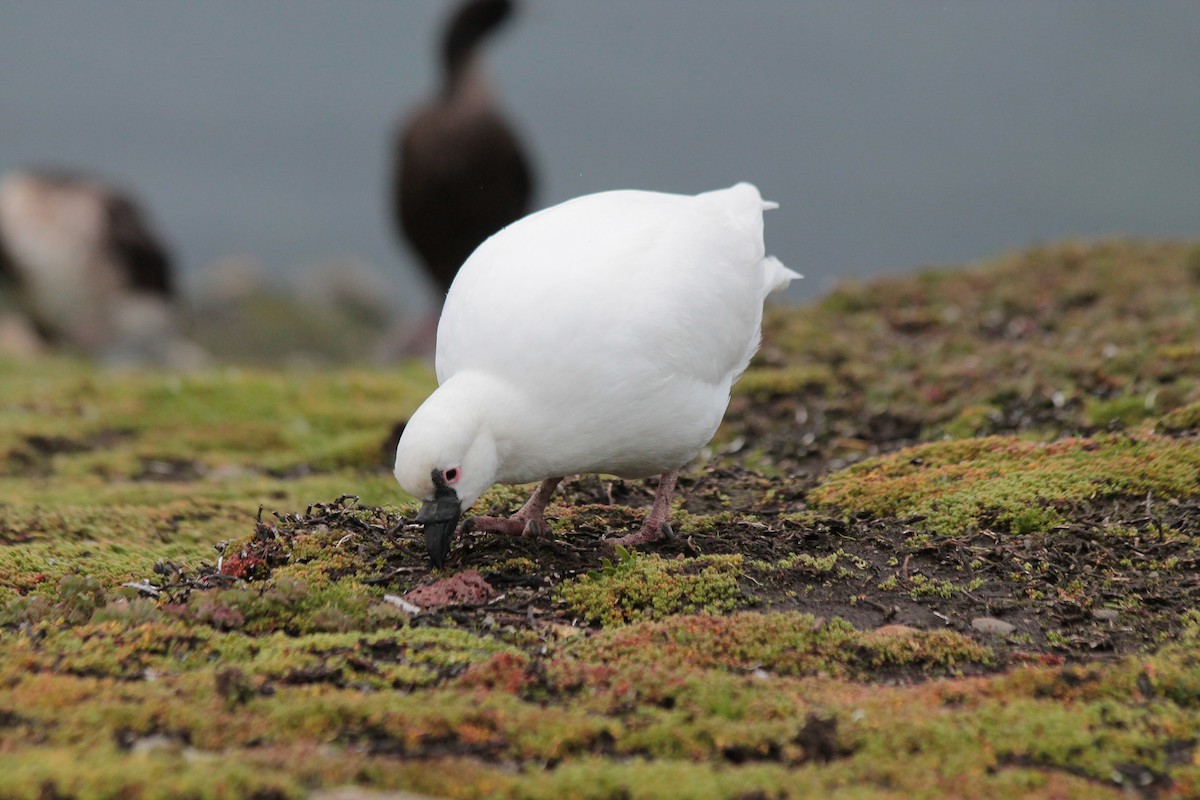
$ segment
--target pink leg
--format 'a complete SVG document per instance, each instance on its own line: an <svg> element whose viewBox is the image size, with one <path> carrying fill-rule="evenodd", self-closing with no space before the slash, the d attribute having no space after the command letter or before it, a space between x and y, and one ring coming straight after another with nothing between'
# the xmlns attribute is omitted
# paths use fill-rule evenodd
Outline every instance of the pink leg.
<svg viewBox="0 0 1200 800"><path fill-rule="evenodd" d="M466 519L461 527L464 533L473 530L496 532L512 535L537 536L549 533L549 528L543 517L543 513L554 490L562 478L556 477L543 480L520 510L509 517L480 516Z"/></svg>
<svg viewBox="0 0 1200 800"><path fill-rule="evenodd" d="M619 546L630 548L655 541L673 535L666 521L678 476L678 470L672 470L662 474L656 495L649 513L643 524L637 532L622 537L604 540L603 545L608 548Z"/></svg>

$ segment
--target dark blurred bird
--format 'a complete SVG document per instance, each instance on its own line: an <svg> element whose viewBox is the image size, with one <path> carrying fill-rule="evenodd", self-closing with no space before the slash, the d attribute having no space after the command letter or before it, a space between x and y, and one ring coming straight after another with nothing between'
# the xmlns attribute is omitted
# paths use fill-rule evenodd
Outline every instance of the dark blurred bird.
<svg viewBox="0 0 1200 800"><path fill-rule="evenodd" d="M529 212L533 181L530 163L518 139L497 108L485 76L479 52L484 41L512 15L514 4L509 0L468 0L456 10L445 30L441 44L442 84L439 96L416 110L404 123L396 139L392 197L394 214L401 233L409 242L443 297L461 265L484 239Z"/></svg>
<svg viewBox="0 0 1200 800"><path fill-rule="evenodd" d="M44 340L56 347L112 361L170 362L176 353L174 287L169 254L136 202L123 191L80 173L49 170L24 170L7 173L0 182L0 272L14 286L18 305Z"/></svg>

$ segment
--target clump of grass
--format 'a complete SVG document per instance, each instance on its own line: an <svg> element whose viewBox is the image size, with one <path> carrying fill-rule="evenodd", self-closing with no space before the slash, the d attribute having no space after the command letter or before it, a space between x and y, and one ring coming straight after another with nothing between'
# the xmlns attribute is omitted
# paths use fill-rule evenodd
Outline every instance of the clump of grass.
<svg viewBox="0 0 1200 800"><path fill-rule="evenodd" d="M618 625L638 620L659 619L671 614L701 611L715 614L733 610L740 595L737 578L741 571L742 559L740 555L703 556L689 559L668 560L655 555L641 556L618 546L616 560L606 560L602 569L562 584L557 591L558 599L568 605L576 615L590 622L603 625Z"/></svg>

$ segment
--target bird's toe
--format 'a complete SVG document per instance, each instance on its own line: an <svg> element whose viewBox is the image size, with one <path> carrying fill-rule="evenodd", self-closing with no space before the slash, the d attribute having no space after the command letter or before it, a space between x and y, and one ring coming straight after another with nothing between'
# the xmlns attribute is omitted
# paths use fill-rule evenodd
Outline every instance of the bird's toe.
<svg viewBox="0 0 1200 800"><path fill-rule="evenodd" d="M544 521L533 519L526 521L522 531L522 535L527 537L538 538L545 536L549 534L549 527Z"/></svg>
<svg viewBox="0 0 1200 800"><path fill-rule="evenodd" d="M614 552L618 546L628 549L632 549L642 545L659 541L665 538L674 538L674 531L666 522L660 526L651 528L643 527L636 532L622 537L606 538L601 540L601 547L608 552Z"/></svg>

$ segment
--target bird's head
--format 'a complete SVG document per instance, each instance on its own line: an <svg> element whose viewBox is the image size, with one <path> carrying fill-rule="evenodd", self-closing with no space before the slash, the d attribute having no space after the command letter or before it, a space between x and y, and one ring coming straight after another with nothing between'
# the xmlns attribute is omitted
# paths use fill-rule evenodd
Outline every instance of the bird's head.
<svg viewBox="0 0 1200 800"><path fill-rule="evenodd" d="M403 489L423 503L415 520L424 524L427 549L434 566L441 566L446 559L459 518L495 481L497 470L497 453L494 439L478 419L439 402L439 395L436 391L408 422L398 443L394 474Z"/></svg>
<svg viewBox="0 0 1200 800"><path fill-rule="evenodd" d="M465 0L453 15L446 26L442 43L442 55L443 65L447 73L454 73L463 67L486 37L513 15L516 3L512 0Z"/></svg>

